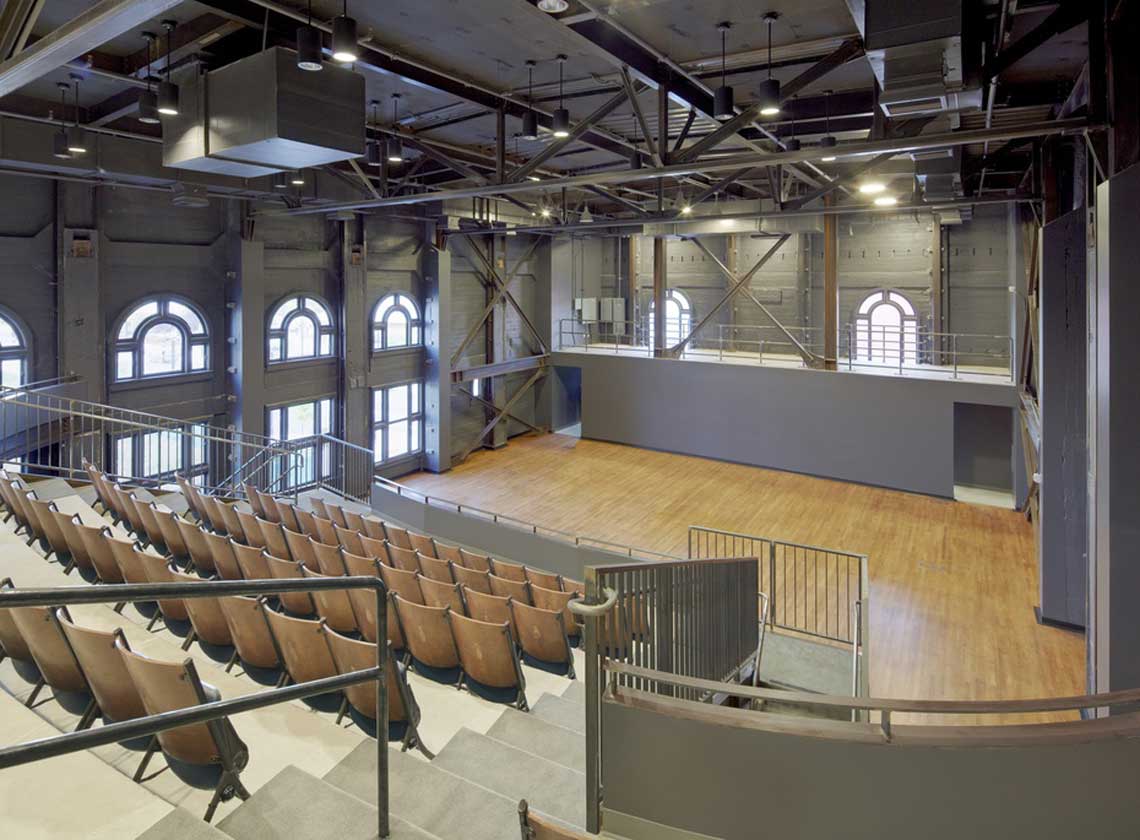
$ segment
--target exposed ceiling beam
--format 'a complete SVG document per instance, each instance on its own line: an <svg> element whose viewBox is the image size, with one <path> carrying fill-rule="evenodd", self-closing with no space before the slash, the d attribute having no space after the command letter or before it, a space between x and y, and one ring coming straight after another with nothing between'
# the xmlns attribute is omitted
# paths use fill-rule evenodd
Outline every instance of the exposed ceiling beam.
<svg viewBox="0 0 1140 840"><path fill-rule="evenodd" d="M6 60L25 48L44 4L44 0L7 0L0 14L0 61Z"/></svg>
<svg viewBox="0 0 1140 840"><path fill-rule="evenodd" d="M1037 26L1012 45L1003 49L984 65L982 71L983 79L988 80L994 78L1058 34L1062 33L1085 21L1096 5L1081 0L1062 0L1055 10Z"/></svg>
<svg viewBox="0 0 1140 840"><path fill-rule="evenodd" d="M180 4L183 0L102 0L62 26L13 57L0 64L0 98L7 95L55 70L71 61Z"/></svg>
<svg viewBox="0 0 1140 840"><path fill-rule="evenodd" d="M660 152L658 145L654 140L645 116L638 100L638 93L630 76L628 67L624 66L619 69L624 90L640 128L650 155L655 165L660 166L664 164L664 160Z"/></svg>

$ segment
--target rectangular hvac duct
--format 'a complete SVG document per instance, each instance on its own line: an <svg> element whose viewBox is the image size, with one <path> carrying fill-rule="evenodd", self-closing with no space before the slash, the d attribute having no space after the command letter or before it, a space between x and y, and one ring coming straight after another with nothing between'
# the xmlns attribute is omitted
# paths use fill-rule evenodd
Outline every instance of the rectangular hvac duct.
<svg viewBox="0 0 1140 840"><path fill-rule="evenodd" d="M362 156L365 150L365 83L361 75L329 63L319 74L297 69L294 52L277 46L183 83L180 115L164 123L164 166L238 177L258 177L281 171L304 169Z"/></svg>

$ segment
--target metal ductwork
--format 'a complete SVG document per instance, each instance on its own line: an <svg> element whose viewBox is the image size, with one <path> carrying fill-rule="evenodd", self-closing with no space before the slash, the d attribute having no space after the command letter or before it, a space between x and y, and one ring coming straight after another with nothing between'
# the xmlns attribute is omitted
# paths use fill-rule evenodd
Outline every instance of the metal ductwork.
<svg viewBox="0 0 1140 840"><path fill-rule="evenodd" d="M365 155L365 85L363 76L328 63L320 74L298 70L294 51L275 47L182 83L181 114L164 121L163 165L170 167L243 178L263 177L277 172L307 169Z"/></svg>
<svg viewBox="0 0 1140 840"><path fill-rule="evenodd" d="M848 6L863 38L867 56L881 90L879 100L883 113L889 117L906 117L978 109L983 105L982 86L969 70L963 35L964 23L963 0L847 0Z"/></svg>
<svg viewBox="0 0 1140 840"><path fill-rule="evenodd" d="M923 201L927 203L947 201L963 197L962 166L961 149L954 148L913 154L916 179L920 187Z"/></svg>

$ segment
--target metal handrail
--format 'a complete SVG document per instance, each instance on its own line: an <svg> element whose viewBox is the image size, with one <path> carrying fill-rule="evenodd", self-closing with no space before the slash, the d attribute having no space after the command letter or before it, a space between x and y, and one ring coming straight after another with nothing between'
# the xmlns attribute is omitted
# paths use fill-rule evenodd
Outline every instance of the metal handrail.
<svg viewBox="0 0 1140 840"><path fill-rule="evenodd" d="M387 682L387 647L378 643L376 667L263 691L228 700L221 700L102 726L97 729L69 733L0 748L0 769L19 765L157 733L193 723L202 723L226 716L320 694L374 680L376 688L378 834L382 839L389 836L388 756L387 735L389 712ZM207 598L240 595L256 595L353 589L375 590L377 627L385 626L387 618L386 588L381 579L369 576L348 576L323 579L308 578L243 581L213 581L148 584L123 584L0 591L0 609L107 603L147 600Z"/></svg>
<svg viewBox="0 0 1140 840"><path fill-rule="evenodd" d="M618 596L615 590L608 588L603 588L604 601L599 604L590 604L583 598L575 598L568 601L567 608L573 613L586 617L598 617L602 616L614 607Z"/></svg>
<svg viewBox="0 0 1140 840"><path fill-rule="evenodd" d="M862 603L859 599L852 603L853 621L852 660L852 696L857 697L860 693L860 670ZM853 709L851 713L852 722L858 719L858 710Z"/></svg>
<svg viewBox="0 0 1140 840"><path fill-rule="evenodd" d="M769 596L762 591L758 593L761 604L759 624L759 634L757 650L755 656L752 683L755 688L759 683L759 675L763 646L765 638L769 615Z"/></svg>

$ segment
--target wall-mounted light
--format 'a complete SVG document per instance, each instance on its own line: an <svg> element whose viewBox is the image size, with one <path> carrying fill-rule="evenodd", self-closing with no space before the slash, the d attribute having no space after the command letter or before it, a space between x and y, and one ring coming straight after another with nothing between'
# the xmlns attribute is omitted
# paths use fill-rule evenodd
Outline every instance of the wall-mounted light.
<svg viewBox="0 0 1140 840"><path fill-rule="evenodd" d="M780 113L780 85L779 80L772 77L772 25L779 16L778 12L768 12L763 16L767 24L768 78L761 83L759 96L760 114L764 116L773 116Z"/></svg>
<svg viewBox="0 0 1140 840"><path fill-rule="evenodd" d="M157 97L151 86L151 47L156 38L155 34L150 32L143 32L143 36L147 42L146 89L140 92L138 99L138 120L145 124L156 124L160 122Z"/></svg>
<svg viewBox="0 0 1140 840"><path fill-rule="evenodd" d="M357 26L355 19L348 16L347 7L347 0L344 0L342 15L335 18L332 23L332 56L334 60L343 63L352 63L358 59Z"/></svg>
<svg viewBox="0 0 1140 840"><path fill-rule="evenodd" d="M731 22L726 21L718 24L717 29L721 33L722 45L722 84L714 91L714 117L721 120L731 119L735 115L734 98L734 89L726 85L726 37L732 26Z"/></svg>
<svg viewBox="0 0 1140 840"><path fill-rule="evenodd" d="M568 58L565 54L560 54L556 57L559 64L559 108L553 113L552 126L553 135L557 138L565 138L569 136L570 130L570 118L569 111L563 105L564 81L564 65Z"/></svg>
<svg viewBox="0 0 1140 840"><path fill-rule="evenodd" d="M163 20L162 24L167 33L166 38L167 47L166 52L165 80L159 82L157 93L157 110L161 115L170 116L175 116L179 114L179 87L171 81L171 68L172 34L177 25L177 21L171 20Z"/></svg>
<svg viewBox="0 0 1140 840"><path fill-rule="evenodd" d="M308 5L307 23L297 29L297 67L303 70L313 72L322 70L322 51L321 34L319 30L312 26L312 4L309 0Z"/></svg>

